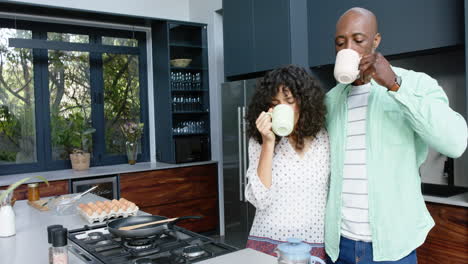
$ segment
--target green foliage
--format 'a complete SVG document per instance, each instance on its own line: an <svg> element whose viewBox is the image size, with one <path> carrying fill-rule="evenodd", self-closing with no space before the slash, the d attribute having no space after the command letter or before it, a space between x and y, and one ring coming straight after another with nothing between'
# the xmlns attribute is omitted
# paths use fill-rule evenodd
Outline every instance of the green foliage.
<svg viewBox="0 0 468 264"><path fill-rule="evenodd" d="M88 152L92 151L92 134L95 130L91 126L91 90L97 88L90 85L90 62L89 53L49 50L48 55L49 87L40 87L40 84L34 84L32 49L16 49L8 47L8 38L12 37L27 38L33 37L31 31L25 31L0 28L0 142L8 142L8 147L0 152L0 161L15 161L15 155L21 151L35 154L35 113L34 86L49 90L50 98L50 125L52 149L58 159L68 159L68 154L77 148ZM122 135L120 127L126 120L140 120L139 60L137 55L114 54L104 53L102 57L103 63L105 135L106 152L112 154L125 153L125 139ZM85 35L54 33L48 32L48 40L84 43L89 43L89 37ZM137 46L137 41L133 40L114 38L104 38L103 43L109 45ZM14 109L7 108L14 105Z"/></svg>

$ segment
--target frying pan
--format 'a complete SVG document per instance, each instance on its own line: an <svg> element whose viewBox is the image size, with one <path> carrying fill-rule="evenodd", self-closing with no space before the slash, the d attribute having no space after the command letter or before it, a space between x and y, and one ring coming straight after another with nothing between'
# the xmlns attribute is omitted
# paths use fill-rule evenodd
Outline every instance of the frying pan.
<svg viewBox="0 0 468 264"><path fill-rule="evenodd" d="M120 227L132 225L142 224L155 221L164 220L168 218L166 217L154 215L148 215L146 216L129 216L131 217L117 219L107 223L108 230L110 233L123 238L146 238L154 236L161 235L176 223L183 220L190 219L201 219L201 216L188 216L180 217L170 222L158 224L151 225L131 230L119 230Z"/></svg>

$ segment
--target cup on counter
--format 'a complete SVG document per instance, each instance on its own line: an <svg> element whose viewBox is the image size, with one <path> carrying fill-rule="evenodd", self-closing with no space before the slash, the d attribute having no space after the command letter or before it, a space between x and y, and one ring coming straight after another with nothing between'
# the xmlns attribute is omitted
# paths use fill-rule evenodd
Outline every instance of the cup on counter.
<svg viewBox="0 0 468 264"><path fill-rule="evenodd" d="M276 135L281 136L287 136L293 131L294 125L294 111L292 107L286 104L280 104L276 106L275 106L272 113L266 113L269 114L272 118L272 130Z"/></svg>
<svg viewBox="0 0 468 264"><path fill-rule="evenodd" d="M351 49L344 49L337 52L334 70L334 76L337 81L344 84L349 84L353 82L357 79L359 75L359 71L360 55L355 51Z"/></svg>

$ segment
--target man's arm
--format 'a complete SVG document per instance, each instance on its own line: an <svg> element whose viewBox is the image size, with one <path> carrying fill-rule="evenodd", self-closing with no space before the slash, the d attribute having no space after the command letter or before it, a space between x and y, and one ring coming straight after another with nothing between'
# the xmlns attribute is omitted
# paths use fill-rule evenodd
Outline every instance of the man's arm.
<svg viewBox="0 0 468 264"><path fill-rule="evenodd" d="M401 85L397 91L389 91L390 96L394 98L402 107L403 113L415 132L429 145L439 152L453 158L461 156L467 147L468 137L467 124L465 120L461 115L450 108L446 94L434 79L423 73L416 73L409 71L403 76Z"/></svg>

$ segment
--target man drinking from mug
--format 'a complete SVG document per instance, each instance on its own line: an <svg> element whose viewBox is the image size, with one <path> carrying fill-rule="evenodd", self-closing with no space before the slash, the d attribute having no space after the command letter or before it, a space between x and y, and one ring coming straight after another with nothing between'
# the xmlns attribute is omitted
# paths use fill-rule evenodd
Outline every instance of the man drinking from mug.
<svg viewBox="0 0 468 264"><path fill-rule="evenodd" d="M357 53L358 66L352 79L342 78L351 84L338 84L326 95L326 104L328 112L326 123L331 143L331 176L325 224L325 245L327 254L334 263L416 263L415 249L423 243L434 222L427 210L421 191L418 169L426 158L429 145L442 154L455 158L461 156L467 145L467 125L463 117L449 107L447 96L437 82L426 74L393 67L377 50L382 38L378 32L376 16L371 12L361 8L352 8L343 14L339 19L336 26L335 47L339 57L343 55L346 59L337 59L337 63L352 63L352 55L344 55L339 52L347 48L349 54ZM339 64L334 66L344 70ZM335 70L335 76L341 74Z"/></svg>

